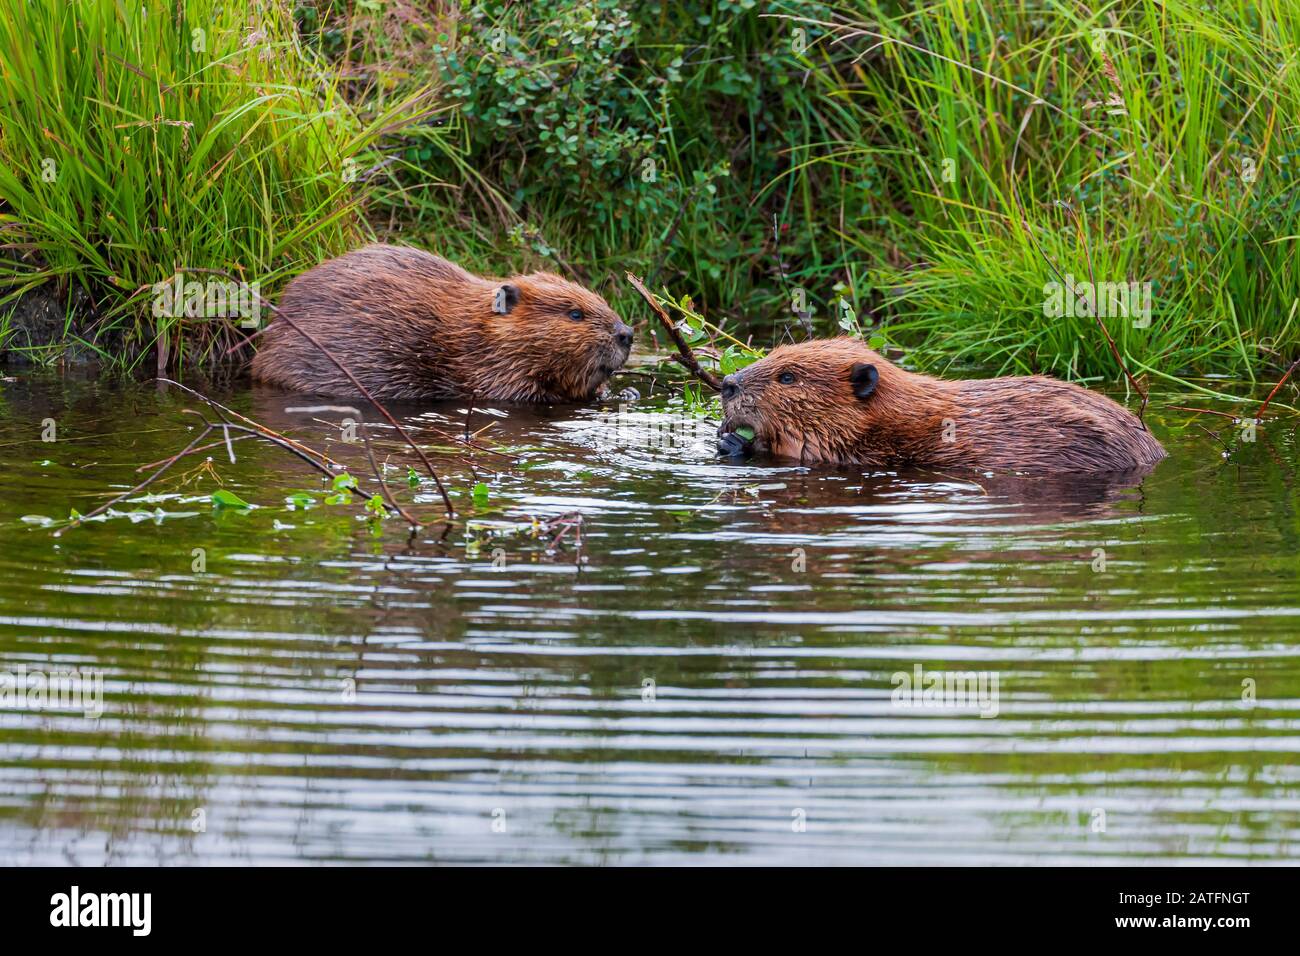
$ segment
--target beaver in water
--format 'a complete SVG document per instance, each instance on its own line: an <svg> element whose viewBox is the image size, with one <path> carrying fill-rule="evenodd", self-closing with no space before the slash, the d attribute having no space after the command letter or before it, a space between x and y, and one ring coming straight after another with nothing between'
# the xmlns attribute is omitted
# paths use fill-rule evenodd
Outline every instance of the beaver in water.
<svg viewBox="0 0 1300 956"><path fill-rule="evenodd" d="M377 399L426 399L473 398L506 402L575 402L591 399L628 357L634 335L600 296L547 271L496 279L478 277L442 258L414 248L374 244L320 264L294 279L284 291L278 308L330 350ZM281 319L269 325L252 365L253 378L291 390L341 396L357 395L357 389L320 350Z"/></svg>
<svg viewBox="0 0 1300 956"><path fill-rule="evenodd" d="M1042 376L947 381L905 371L855 339L839 338L778 347L762 360L722 379L723 420L719 433L719 452L730 456L757 451L802 461L890 468L912 466L935 470L971 470L1040 475L1129 471L1155 465L1166 453L1140 420L1114 401L1081 387Z"/></svg>

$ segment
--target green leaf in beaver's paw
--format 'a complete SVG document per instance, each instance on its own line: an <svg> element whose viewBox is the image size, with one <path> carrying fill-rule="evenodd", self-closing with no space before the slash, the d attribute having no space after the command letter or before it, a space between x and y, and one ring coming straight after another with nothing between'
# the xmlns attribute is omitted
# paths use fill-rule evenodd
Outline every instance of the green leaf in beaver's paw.
<svg viewBox="0 0 1300 956"><path fill-rule="evenodd" d="M754 429L748 426L740 426L735 429L734 433L747 442L752 442L755 438L755 433Z"/></svg>

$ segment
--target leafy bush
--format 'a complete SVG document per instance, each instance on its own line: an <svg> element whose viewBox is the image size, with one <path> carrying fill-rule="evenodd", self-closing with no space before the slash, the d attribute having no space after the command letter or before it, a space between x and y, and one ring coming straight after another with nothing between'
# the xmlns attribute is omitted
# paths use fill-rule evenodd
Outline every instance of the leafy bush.
<svg viewBox="0 0 1300 956"><path fill-rule="evenodd" d="M772 134L783 127L798 104L796 64L785 21L760 19L755 1L627 4L618 0L542 0L531 4L484 3L474 7L434 45L434 62L443 98L456 108L465 163L491 184L500 206L518 219L512 230L517 245L540 255L558 257L599 278L628 268L689 284L708 307L739 318L757 300L775 309L779 287L766 285L777 274L767 210L749 203L783 163ZM410 155L426 176L454 182L463 175L441 153ZM465 212L450 202L430 217L435 223ZM819 4L770 4L771 9L823 10Z"/></svg>

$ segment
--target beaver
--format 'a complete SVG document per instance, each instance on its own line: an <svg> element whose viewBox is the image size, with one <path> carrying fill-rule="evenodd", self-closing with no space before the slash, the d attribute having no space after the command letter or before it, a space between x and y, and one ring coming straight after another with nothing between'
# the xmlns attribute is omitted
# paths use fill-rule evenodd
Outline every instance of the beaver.
<svg viewBox="0 0 1300 956"><path fill-rule="evenodd" d="M762 360L722 379L723 422L719 430L719 452L728 456L758 451L806 462L893 468L912 466L934 470L997 472L1037 476L1128 471L1150 467L1166 454L1138 418L1110 399L1079 386L1037 375L976 380L943 380L902 370L856 339L838 338L778 347Z"/></svg>
<svg viewBox="0 0 1300 956"><path fill-rule="evenodd" d="M549 403L579 402L592 398L629 355L634 334L600 296L547 271L501 279L481 278L442 258L411 247L373 244L316 266L289 282L278 308L333 353L374 397L384 399L425 399L476 398L487 401ZM281 319L269 325L251 366L254 379L291 390L341 396L355 396L358 390L320 350Z"/></svg>

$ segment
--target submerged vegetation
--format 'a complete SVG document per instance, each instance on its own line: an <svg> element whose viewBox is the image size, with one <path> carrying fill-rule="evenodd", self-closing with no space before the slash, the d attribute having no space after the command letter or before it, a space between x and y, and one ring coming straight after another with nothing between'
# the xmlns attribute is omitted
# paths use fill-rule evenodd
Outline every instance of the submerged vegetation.
<svg viewBox="0 0 1300 956"><path fill-rule="evenodd" d="M1158 379L1212 373L1275 380L1300 343L1295 242L1300 241L1300 126L1300 8L1280 0L1212 5L1134 0L1092 8L1048 3L938 3L556 0L468 4L333 0L42 4L0 0L0 199L13 281L9 302L41 280L86 290L94 317L68 323L67 339L93 342L115 363L165 368L217 358L242 338L236 322L200 315L154 315L152 287L186 271L213 269L257 285L271 299L290 276L373 235L420 244L486 274L547 267L592 284L630 317L645 317L644 302L619 277L635 271L712 344L722 372L785 335L850 333L905 350L910 365L1124 380L1091 311L1116 301L1099 290L1121 286L1139 292L1102 318L1131 371ZM27 346L14 319L0 320L0 349Z"/></svg>

